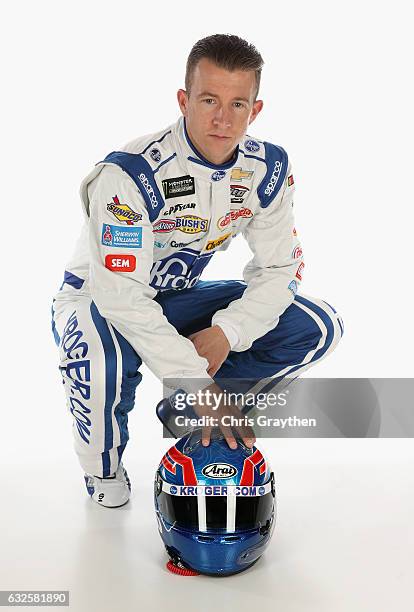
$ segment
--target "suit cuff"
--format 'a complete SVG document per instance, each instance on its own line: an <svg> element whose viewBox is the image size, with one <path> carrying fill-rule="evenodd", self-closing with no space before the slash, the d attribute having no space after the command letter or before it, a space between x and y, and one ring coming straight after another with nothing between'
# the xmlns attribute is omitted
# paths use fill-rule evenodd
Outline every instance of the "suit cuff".
<svg viewBox="0 0 414 612"><path fill-rule="evenodd" d="M219 323L214 323L217 325L221 328L225 335L230 345L230 350L234 350L232 349L238 344L240 339L237 330L231 325L227 323L223 323L221 322Z"/></svg>

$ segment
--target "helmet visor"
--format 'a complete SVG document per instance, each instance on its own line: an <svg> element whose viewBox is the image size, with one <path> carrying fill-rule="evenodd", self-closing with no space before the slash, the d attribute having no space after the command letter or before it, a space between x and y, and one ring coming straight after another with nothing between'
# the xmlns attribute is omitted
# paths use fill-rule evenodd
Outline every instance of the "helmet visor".
<svg viewBox="0 0 414 612"><path fill-rule="evenodd" d="M272 516L274 505L274 496L272 492L270 482L260 489L265 489L264 494L244 495L241 487L225 487L227 494L220 495L216 494L210 495L211 487L194 487L197 493L186 494L189 487L174 487L171 494L171 486L163 481L162 489L158 495L158 504L159 510L165 521L170 524L187 529L205 532L221 530L226 532L243 531L263 526ZM240 495L235 494L235 489L239 489Z"/></svg>

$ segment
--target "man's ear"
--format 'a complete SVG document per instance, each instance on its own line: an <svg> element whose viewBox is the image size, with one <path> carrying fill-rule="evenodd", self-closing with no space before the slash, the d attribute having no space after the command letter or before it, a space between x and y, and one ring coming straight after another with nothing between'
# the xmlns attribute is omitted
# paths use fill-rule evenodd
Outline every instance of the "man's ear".
<svg viewBox="0 0 414 612"><path fill-rule="evenodd" d="M188 102L188 98L187 93L184 89L179 89L177 92L177 98L180 109L183 115L186 116L187 112Z"/></svg>
<svg viewBox="0 0 414 612"><path fill-rule="evenodd" d="M249 120L249 125L252 123L263 108L263 100L256 100L253 104L252 110L251 113Z"/></svg>

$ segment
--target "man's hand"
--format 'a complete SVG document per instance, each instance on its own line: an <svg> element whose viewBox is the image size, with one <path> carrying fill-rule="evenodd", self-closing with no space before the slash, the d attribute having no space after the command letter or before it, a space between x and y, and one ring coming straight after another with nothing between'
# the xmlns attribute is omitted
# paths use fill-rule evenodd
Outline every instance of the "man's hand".
<svg viewBox="0 0 414 612"><path fill-rule="evenodd" d="M237 436L243 440L244 444L250 448L254 445L256 438L253 430L249 425L245 423L244 415L235 404L226 403L223 399L223 391L215 382L203 390L206 400L208 396L206 392L213 394L214 400L212 405L208 405L206 401L199 405L195 405L193 408L198 417L211 417L217 420L218 426L227 442L228 446L233 449L237 449L237 443L232 428L237 432ZM208 425L202 428L202 445L207 447L210 443L210 439L212 430L212 426ZM232 426L228 425L229 417L235 417ZM228 418L223 420L223 416ZM212 406L218 406L214 409Z"/></svg>
<svg viewBox="0 0 414 612"><path fill-rule="evenodd" d="M226 359L230 351L230 345L225 335L220 326L216 325L212 327L206 328L187 337L193 342L198 354L208 360L209 364L208 374L213 377L220 368L222 364Z"/></svg>

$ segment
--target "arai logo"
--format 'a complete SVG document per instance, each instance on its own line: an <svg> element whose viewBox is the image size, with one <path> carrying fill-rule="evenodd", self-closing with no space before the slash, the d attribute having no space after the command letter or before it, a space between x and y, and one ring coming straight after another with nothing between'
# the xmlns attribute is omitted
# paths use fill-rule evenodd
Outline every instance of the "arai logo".
<svg viewBox="0 0 414 612"><path fill-rule="evenodd" d="M230 478L236 475L238 471L235 467L229 464L223 463L212 463L214 464L209 464L202 469L202 474L207 477L210 478L225 479Z"/></svg>

